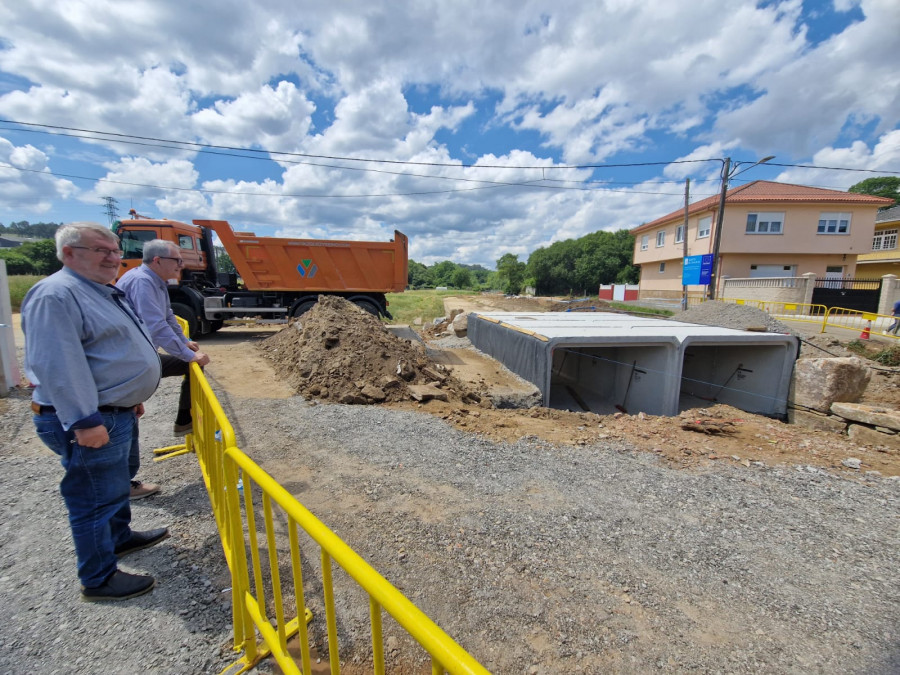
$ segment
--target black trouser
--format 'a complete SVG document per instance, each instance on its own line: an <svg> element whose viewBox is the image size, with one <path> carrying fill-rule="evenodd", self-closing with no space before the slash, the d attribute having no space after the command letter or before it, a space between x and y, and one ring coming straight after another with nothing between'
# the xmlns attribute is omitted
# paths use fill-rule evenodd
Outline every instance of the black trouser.
<svg viewBox="0 0 900 675"><path fill-rule="evenodd" d="M189 423L192 419L191 412L189 369L189 363L178 358L167 354L160 354L161 366L161 373L162 377L183 376L178 406L178 411L175 423L181 425Z"/></svg>

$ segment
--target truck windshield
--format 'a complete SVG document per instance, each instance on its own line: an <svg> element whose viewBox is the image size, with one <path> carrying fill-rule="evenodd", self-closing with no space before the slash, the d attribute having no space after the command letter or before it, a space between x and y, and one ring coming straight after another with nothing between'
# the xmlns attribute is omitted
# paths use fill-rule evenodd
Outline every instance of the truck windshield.
<svg viewBox="0 0 900 675"><path fill-rule="evenodd" d="M123 259L142 259L143 244L158 237L156 231L142 231L120 230L118 233L120 237L123 254Z"/></svg>

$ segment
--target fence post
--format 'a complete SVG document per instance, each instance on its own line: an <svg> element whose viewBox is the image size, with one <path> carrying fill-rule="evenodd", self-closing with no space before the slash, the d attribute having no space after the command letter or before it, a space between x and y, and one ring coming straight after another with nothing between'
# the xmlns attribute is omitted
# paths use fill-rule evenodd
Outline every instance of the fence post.
<svg viewBox="0 0 900 675"><path fill-rule="evenodd" d="M805 280L806 285L803 291L803 298L801 304L808 305L812 305L813 292L817 276L815 273L806 273L800 276Z"/></svg>
<svg viewBox="0 0 900 675"><path fill-rule="evenodd" d="M0 398L9 395L9 390L21 383L21 377L16 358L15 343L12 320L11 301L5 260L0 259Z"/></svg>
<svg viewBox="0 0 900 675"><path fill-rule="evenodd" d="M887 315L891 315L894 302L898 299L898 277L892 274L882 275L882 284L877 313Z"/></svg>

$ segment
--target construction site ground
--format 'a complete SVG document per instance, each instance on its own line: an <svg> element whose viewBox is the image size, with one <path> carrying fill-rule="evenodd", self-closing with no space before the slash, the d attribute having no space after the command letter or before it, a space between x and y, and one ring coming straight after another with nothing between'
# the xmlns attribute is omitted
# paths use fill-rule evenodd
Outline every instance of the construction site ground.
<svg viewBox="0 0 900 675"><path fill-rule="evenodd" d="M327 306L294 326L229 326L200 343L211 359L206 375L248 454L492 672L547 675L565 672L900 673L900 465L895 447L866 447L834 432L813 431L719 405L671 418L638 414L598 415L540 408L500 409L490 406L491 392L527 395L531 387L460 339L425 330L424 341L398 343L375 319L359 312L340 318ZM0 502L0 600L9 612L0 630L0 671L38 673L139 671L165 673L219 672L233 659L228 632L231 583L195 459L189 456L152 464L149 448L169 445L179 382L167 377L150 401L140 427L144 461L139 478L162 484L161 493L132 506L139 528L170 525L172 539L126 560L125 569L157 575L154 593L126 603L98 606L79 602L73 551L58 490L59 461L35 438L26 390L0 401L0 454L5 466ZM371 673L369 603L338 571L336 598L343 673ZM430 673L424 654L389 620L384 632L389 673ZM302 540L308 606L313 612L310 634L318 655L327 654L316 547ZM548 300L478 296L447 300L447 310L534 311L555 307ZM875 373L863 400L897 408L897 373L886 367ZM846 341L810 330L803 352L843 355ZM263 661L253 672L278 673L271 661ZM843 465L847 458L860 459L859 470ZM426 395L437 381L442 395ZM324 658L312 672L327 672Z"/></svg>

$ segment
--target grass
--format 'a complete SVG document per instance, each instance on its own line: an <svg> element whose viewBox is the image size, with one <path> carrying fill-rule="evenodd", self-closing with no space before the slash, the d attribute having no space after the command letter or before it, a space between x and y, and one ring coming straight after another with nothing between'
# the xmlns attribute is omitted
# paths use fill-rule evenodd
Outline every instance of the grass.
<svg viewBox="0 0 900 675"><path fill-rule="evenodd" d="M22 301L26 293L40 280L45 277L37 275L16 275L8 277L9 284L9 288L12 311L16 312L20 311Z"/></svg>
<svg viewBox="0 0 900 675"><path fill-rule="evenodd" d="M390 323L413 325L416 319L420 319L423 325L429 323L435 318L445 316L443 301L444 297L472 295L476 295L475 291L457 290L412 290L401 293L391 293L386 295L389 304L388 309L395 319Z"/></svg>
<svg viewBox="0 0 900 675"><path fill-rule="evenodd" d="M609 307L619 310L632 313L645 314L649 314L661 316L671 316L675 313L669 310L658 308L648 307L616 302L609 302Z"/></svg>
<svg viewBox="0 0 900 675"><path fill-rule="evenodd" d="M875 349L869 344L865 343L858 339L854 339L846 344L846 348L859 356L886 366L895 367L900 366L900 345L894 344L882 349Z"/></svg>

